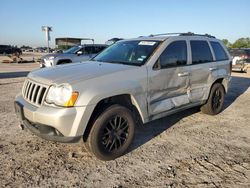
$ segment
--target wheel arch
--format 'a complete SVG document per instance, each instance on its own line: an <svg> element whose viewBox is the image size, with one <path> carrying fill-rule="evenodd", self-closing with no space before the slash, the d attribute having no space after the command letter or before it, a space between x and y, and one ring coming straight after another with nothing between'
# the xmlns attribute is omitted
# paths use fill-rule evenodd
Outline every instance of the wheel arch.
<svg viewBox="0 0 250 188"><path fill-rule="evenodd" d="M225 78L221 77L222 78L217 78L213 83L210 88L210 93L211 91L211 90L214 84L218 83L222 84L223 88L225 93L227 93L228 90L227 87L228 89L227 84Z"/></svg>
<svg viewBox="0 0 250 188"><path fill-rule="evenodd" d="M120 94L118 95L112 96L101 99L95 106L95 107L84 130L83 137L83 141L86 141L87 139L93 124L96 118L107 108L112 105L117 104L126 107L131 110L136 122L136 123L141 124L144 122L144 117L137 101L133 95L129 94Z"/></svg>
<svg viewBox="0 0 250 188"><path fill-rule="evenodd" d="M72 60L70 59L62 59L58 60L56 65L67 64L68 63L72 63Z"/></svg>

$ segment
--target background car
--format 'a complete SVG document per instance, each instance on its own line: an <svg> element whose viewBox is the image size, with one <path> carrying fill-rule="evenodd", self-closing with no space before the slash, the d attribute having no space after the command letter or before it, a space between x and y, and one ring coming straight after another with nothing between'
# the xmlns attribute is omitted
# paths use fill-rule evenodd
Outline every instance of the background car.
<svg viewBox="0 0 250 188"><path fill-rule="evenodd" d="M0 45L0 54L17 54L18 55L22 54L22 52L20 48L14 46L6 45Z"/></svg>
<svg viewBox="0 0 250 188"><path fill-rule="evenodd" d="M40 63L40 67L51 67L56 65L60 65L64 64L77 62L84 61L88 60L92 58L108 46L104 44L83 44L85 45L80 45L74 46L67 50L62 53L59 53L49 54L42 57Z"/></svg>
<svg viewBox="0 0 250 188"><path fill-rule="evenodd" d="M232 70L237 71L248 72L246 73L250 72L250 49L248 48L244 48L246 49L232 49L230 50L230 54L231 54L233 59L232 60Z"/></svg>
<svg viewBox="0 0 250 188"><path fill-rule="evenodd" d="M117 42L118 41L123 40L123 38L112 38L105 42L106 45L111 45Z"/></svg>

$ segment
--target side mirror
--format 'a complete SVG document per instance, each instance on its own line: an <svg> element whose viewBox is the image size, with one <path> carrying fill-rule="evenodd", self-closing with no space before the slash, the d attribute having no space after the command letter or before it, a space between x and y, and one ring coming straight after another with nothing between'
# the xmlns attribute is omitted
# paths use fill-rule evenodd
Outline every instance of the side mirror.
<svg viewBox="0 0 250 188"><path fill-rule="evenodd" d="M78 56L83 54L82 51L78 51L77 54Z"/></svg>

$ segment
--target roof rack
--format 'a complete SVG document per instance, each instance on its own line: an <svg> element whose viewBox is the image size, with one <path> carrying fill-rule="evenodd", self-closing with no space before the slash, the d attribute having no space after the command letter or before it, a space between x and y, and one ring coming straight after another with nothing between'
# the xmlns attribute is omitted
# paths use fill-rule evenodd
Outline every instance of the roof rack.
<svg viewBox="0 0 250 188"><path fill-rule="evenodd" d="M149 35L149 37L162 36L176 35L183 36L203 36L211 38L215 38L216 37L209 34L196 34L192 32L187 32L185 33L169 33L157 34L153 34Z"/></svg>

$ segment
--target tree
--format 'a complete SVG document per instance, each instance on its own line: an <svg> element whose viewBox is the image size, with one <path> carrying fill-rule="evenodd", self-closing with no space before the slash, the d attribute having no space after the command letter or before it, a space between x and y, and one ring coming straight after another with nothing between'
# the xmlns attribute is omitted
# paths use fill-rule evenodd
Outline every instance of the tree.
<svg viewBox="0 0 250 188"><path fill-rule="evenodd" d="M241 38L237 40L232 44L232 48L250 48L250 38Z"/></svg>
<svg viewBox="0 0 250 188"><path fill-rule="evenodd" d="M232 44L226 39L222 39L222 41L227 48L231 48Z"/></svg>

